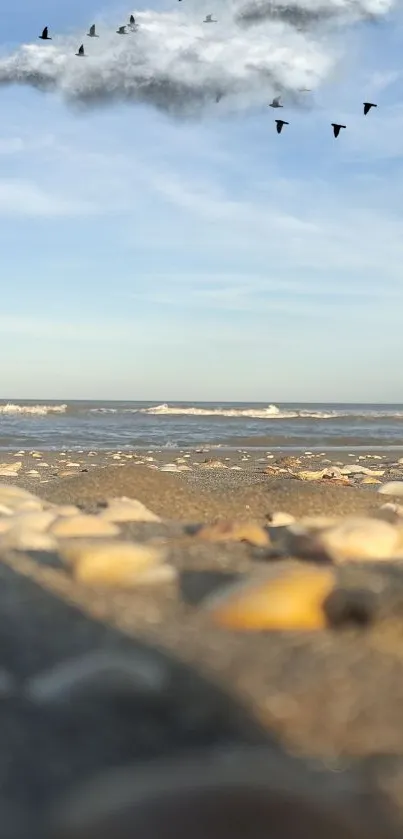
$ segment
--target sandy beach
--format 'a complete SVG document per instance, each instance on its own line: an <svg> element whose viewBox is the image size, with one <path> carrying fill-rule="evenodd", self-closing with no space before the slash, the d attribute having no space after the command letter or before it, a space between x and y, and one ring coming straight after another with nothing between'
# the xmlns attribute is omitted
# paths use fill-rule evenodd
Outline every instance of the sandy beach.
<svg viewBox="0 0 403 839"><path fill-rule="evenodd" d="M111 548L115 539L164 552L174 576L157 584L137 585L84 584L57 549L23 549L6 542L1 549L3 585L8 593L5 626L11 621L13 642L5 644L4 666L21 678L89 649L108 649L108 632L119 633L118 649L128 650L131 643L148 643L185 663L232 695L270 736L278 738L288 753L319 759L332 766L350 765L379 753L403 755L403 739L400 721L403 696L403 648L402 644L403 580L399 561L330 563L337 592L367 592L378 604L365 626L360 620L318 627L313 631L286 630L251 632L216 626L210 616L211 599L242 580L276 580L280 567L293 573L294 566L324 567L321 561L297 558L292 551L279 557L273 549L275 527L269 527L273 516L283 512L292 517L375 517L388 498L377 493L382 483L403 479L403 464L396 455L314 454L261 457L240 452L221 454L207 450L188 453L84 453L79 454L36 452L13 455L3 459L0 496L11 486L33 494L47 510L75 510L84 517L102 516L110 500L125 497L139 501L161 521L119 521L119 537L105 536L105 544ZM255 530L232 540L199 538L196 525L229 521L254 523ZM26 653L27 632L34 639L30 655ZM403 785L396 797L403 802ZM72 544L74 538L57 544Z"/></svg>

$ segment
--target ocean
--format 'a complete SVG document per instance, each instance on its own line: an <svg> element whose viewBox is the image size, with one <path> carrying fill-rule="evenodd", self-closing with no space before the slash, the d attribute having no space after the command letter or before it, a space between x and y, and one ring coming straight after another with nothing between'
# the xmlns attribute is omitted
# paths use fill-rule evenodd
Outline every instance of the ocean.
<svg viewBox="0 0 403 839"><path fill-rule="evenodd" d="M4 450L106 450L212 447L273 450L296 449L315 451L337 448L356 449L403 448L403 404L293 404L172 402L168 404L155 402L59 401L45 401L35 400L13 401L1 400L0 405L0 448Z"/></svg>

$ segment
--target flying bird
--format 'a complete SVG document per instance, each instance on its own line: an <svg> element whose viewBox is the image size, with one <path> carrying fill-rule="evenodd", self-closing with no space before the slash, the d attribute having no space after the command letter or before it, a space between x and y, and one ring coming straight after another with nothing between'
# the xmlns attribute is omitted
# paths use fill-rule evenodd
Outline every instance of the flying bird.
<svg viewBox="0 0 403 839"><path fill-rule="evenodd" d="M334 136L336 139L338 137L341 128L346 128L346 126L345 125L337 124L332 123L333 130Z"/></svg>
<svg viewBox="0 0 403 839"><path fill-rule="evenodd" d="M136 31L138 28L138 23L137 25L133 15L130 15L129 23L129 27L132 31Z"/></svg>
<svg viewBox="0 0 403 839"><path fill-rule="evenodd" d="M206 23L217 22L217 20L215 20L212 18L212 14L208 14L203 22Z"/></svg>
<svg viewBox="0 0 403 839"><path fill-rule="evenodd" d="M126 31L126 25L122 26L121 25L117 31L117 34L124 35L122 34L127 34Z"/></svg>
<svg viewBox="0 0 403 839"><path fill-rule="evenodd" d="M99 37L96 33L95 23L90 28L88 33L86 34L90 37Z"/></svg>
<svg viewBox="0 0 403 839"><path fill-rule="evenodd" d="M364 107L364 115L368 114L368 113L372 107L377 107L377 105L373 103L365 102L363 103Z"/></svg>
<svg viewBox="0 0 403 839"><path fill-rule="evenodd" d="M270 107L277 108L283 107L284 106L280 104L280 96L273 98L273 100L271 104L270 102Z"/></svg>
<svg viewBox="0 0 403 839"><path fill-rule="evenodd" d="M283 120L278 119L280 120L275 120L276 124L276 129L278 134L280 134L284 125L289 125L289 123Z"/></svg>
<svg viewBox="0 0 403 839"><path fill-rule="evenodd" d="M81 57L85 57L84 46L85 45L81 45L78 50L78 52L74 55Z"/></svg>
<svg viewBox="0 0 403 839"><path fill-rule="evenodd" d="M38 36L40 39L47 40L51 40L53 39L49 37L48 32L48 27L46 26L43 30L42 34Z"/></svg>

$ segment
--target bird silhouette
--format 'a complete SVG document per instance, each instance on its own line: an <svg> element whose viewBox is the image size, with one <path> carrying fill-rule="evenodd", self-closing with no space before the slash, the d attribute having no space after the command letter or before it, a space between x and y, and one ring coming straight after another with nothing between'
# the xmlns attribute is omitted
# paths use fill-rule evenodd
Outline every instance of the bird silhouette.
<svg viewBox="0 0 403 839"><path fill-rule="evenodd" d="M85 57L84 45L81 45L78 50L78 52L74 55L81 57Z"/></svg>
<svg viewBox="0 0 403 839"><path fill-rule="evenodd" d="M129 23L129 27L132 31L136 31L138 28L138 23L137 25L133 15L130 15Z"/></svg>
<svg viewBox="0 0 403 839"><path fill-rule="evenodd" d="M377 105L373 103L365 102L363 103L364 107L364 115L368 114L368 113L372 107L377 107Z"/></svg>
<svg viewBox="0 0 403 839"><path fill-rule="evenodd" d="M45 40L51 40L53 39L49 37L48 32L48 27L46 26L43 30L42 34L38 36L40 39Z"/></svg>
<svg viewBox="0 0 403 839"><path fill-rule="evenodd" d="M86 34L90 37L99 37L96 33L95 28L96 30L95 25L94 23L90 28L88 33Z"/></svg>
<svg viewBox="0 0 403 839"><path fill-rule="evenodd" d="M280 96L277 97L276 96L270 104L270 107L277 108L281 108L284 106L280 104Z"/></svg>
<svg viewBox="0 0 403 839"><path fill-rule="evenodd" d="M276 129L278 134L280 134L284 125L289 125L289 123L283 120L278 119L280 120L275 120L276 124Z"/></svg>
<svg viewBox="0 0 403 839"><path fill-rule="evenodd" d="M212 18L212 14L208 14L203 22L205 23L218 22Z"/></svg>
<svg viewBox="0 0 403 839"><path fill-rule="evenodd" d="M124 35L122 34L127 34L126 31L126 26L124 25L125 26L120 26L118 30L117 29L117 34Z"/></svg>
<svg viewBox="0 0 403 839"><path fill-rule="evenodd" d="M216 94L216 103L218 103L221 99L223 96L224 95L220 92Z"/></svg>
<svg viewBox="0 0 403 839"><path fill-rule="evenodd" d="M338 137L341 128L346 128L346 126L345 125L337 124L332 123L333 130L334 136L336 139Z"/></svg>

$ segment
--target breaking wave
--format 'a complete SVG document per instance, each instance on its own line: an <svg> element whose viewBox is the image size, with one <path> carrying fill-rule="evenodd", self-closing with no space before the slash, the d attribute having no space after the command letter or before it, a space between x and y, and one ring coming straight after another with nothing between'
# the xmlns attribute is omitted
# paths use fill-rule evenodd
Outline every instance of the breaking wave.
<svg viewBox="0 0 403 839"><path fill-rule="evenodd" d="M57 405L42 405L38 404L34 405L19 405L12 403L8 403L4 405L0 405L0 414L7 415L25 415L44 416L50 413L64 414L67 409L67 404Z"/></svg>
<svg viewBox="0 0 403 839"><path fill-rule="evenodd" d="M157 406L144 408L139 410L140 413L149 414L156 416L166 416L168 415L177 416L181 415L186 416L205 417L209 416L214 417L242 418L261 419L284 419L301 417L323 419L329 419L338 415L332 412L293 410L281 410L276 405L272 404L265 408L252 408L208 407L204 408L198 407L189 407L171 406L164 403Z"/></svg>

